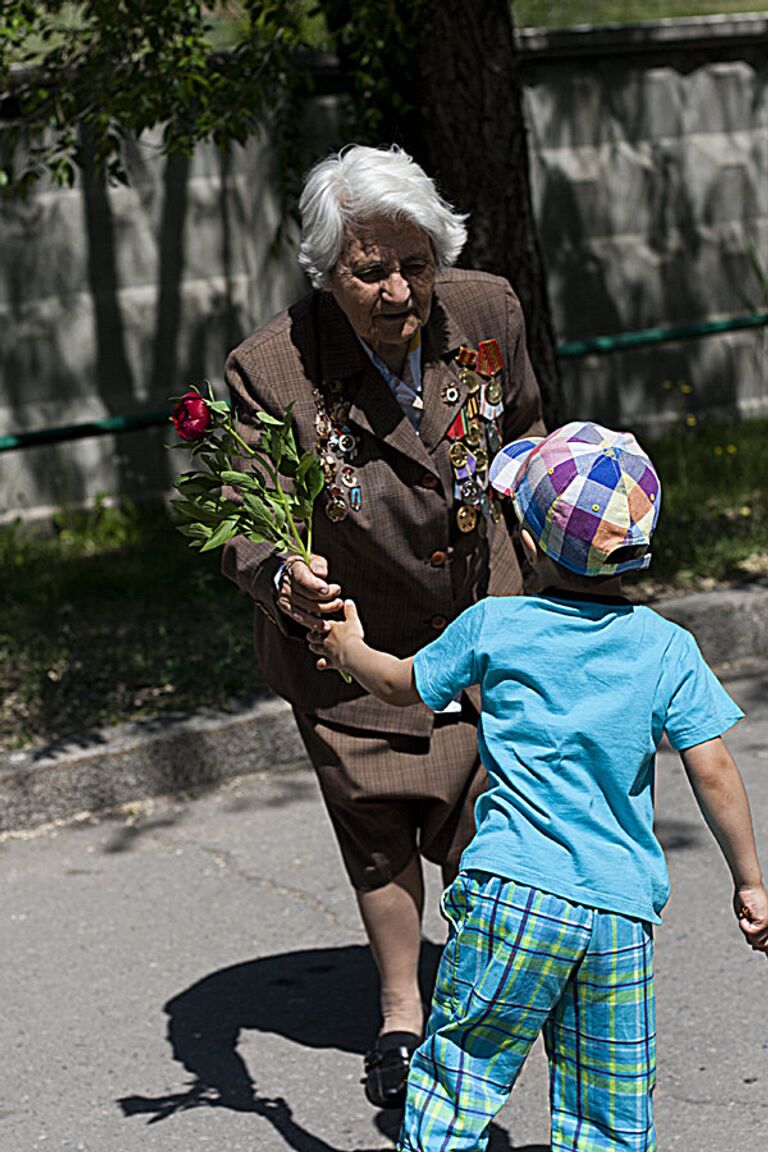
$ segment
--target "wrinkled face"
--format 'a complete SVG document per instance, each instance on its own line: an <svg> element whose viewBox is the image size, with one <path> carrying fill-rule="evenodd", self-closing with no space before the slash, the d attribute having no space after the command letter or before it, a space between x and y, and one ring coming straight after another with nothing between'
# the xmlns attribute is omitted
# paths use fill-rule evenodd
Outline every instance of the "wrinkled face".
<svg viewBox="0 0 768 1152"><path fill-rule="evenodd" d="M374 351L385 357L401 350L404 357L410 338L429 318L435 274L435 262L428 234L412 224L375 219L348 232L339 259L329 276L329 289L355 331Z"/></svg>

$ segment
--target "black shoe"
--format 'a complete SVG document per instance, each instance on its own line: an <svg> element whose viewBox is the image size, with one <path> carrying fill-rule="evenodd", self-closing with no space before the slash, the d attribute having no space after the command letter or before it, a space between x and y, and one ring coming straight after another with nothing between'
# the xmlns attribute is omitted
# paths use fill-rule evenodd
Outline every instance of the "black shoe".
<svg viewBox="0 0 768 1152"><path fill-rule="evenodd" d="M397 1031L386 1033L379 1036L373 1048L366 1054L364 1068L365 1072L364 1083L366 1096L370 1103L379 1108L403 1108L405 1101L407 1079L411 1056L421 1042L421 1038L414 1033Z"/></svg>

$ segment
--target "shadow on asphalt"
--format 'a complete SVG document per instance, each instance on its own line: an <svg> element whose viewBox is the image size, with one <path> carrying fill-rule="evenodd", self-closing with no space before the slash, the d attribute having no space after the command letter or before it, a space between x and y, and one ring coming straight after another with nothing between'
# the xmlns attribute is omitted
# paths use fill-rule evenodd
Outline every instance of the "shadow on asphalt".
<svg viewBox="0 0 768 1152"><path fill-rule="evenodd" d="M693 821L669 819L657 817L655 821L655 832L665 852L669 853L694 848L701 843L703 836L703 827Z"/></svg>
<svg viewBox="0 0 768 1152"><path fill-rule="evenodd" d="M510 1142L508 1135L493 1123L490 1130L487 1152L550 1152L550 1145L515 1145ZM376 1115L377 1128L394 1144L398 1135L402 1112L382 1111ZM392 1152L387 1149L380 1152ZM376 1152L376 1150L368 1150L368 1152Z"/></svg>
<svg viewBox="0 0 768 1152"><path fill-rule="evenodd" d="M254 1113L269 1121L288 1147L296 1152L342 1152L298 1125L286 1098L259 1096L254 1078L236 1048L243 1029L278 1034L308 1049L332 1049L364 1055L377 1029L377 975L367 946L349 946L279 954L243 963L212 973L167 1002L168 1038L175 1058L194 1077L187 1090L155 1097L134 1095L117 1100L126 1117L145 1115L151 1125L182 1111L200 1107L217 1107ZM441 947L426 940L421 949L420 980L424 1001L429 1004ZM514 1147L505 1132L492 1125L488 1152L549 1152L545 1146ZM400 1111L381 1111L374 1118L382 1135L394 1144L399 1129Z"/></svg>

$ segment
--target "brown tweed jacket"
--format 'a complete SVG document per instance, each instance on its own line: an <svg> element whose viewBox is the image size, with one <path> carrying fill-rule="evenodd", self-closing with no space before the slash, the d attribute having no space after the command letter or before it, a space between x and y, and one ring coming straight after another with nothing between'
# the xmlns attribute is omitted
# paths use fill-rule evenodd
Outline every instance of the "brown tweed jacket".
<svg viewBox="0 0 768 1152"><path fill-rule="evenodd" d="M354 465L362 491L362 506L339 523L330 522L318 500L313 523L313 551L327 557L330 578L341 585L342 595L356 600L369 644L401 656L413 654L469 605L485 595L519 594L522 574L503 518L482 540L478 532L460 533L456 524L453 476L446 433L467 397L455 356L461 344L476 349L481 340L496 339L503 355L504 414L502 424L503 442L543 429L539 390L526 352L524 323L518 299L505 280L481 272L453 270L438 274L430 318L423 331L423 415L418 435L359 343L349 323L328 292L314 292L271 321L232 352L227 362L227 380L245 437L252 436L256 409L278 414L291 402L300 451L316 448L314 385L341 379L352 406L348 422L359 443ZM346 725L375 731L425 735L431 731L432 715L420 705L402 709L388 707L332 672L319 673L303 639L305 632L276 609L273 578L280 562L268 546L237 537L224 548L223 571L255 600L255 649L269 687L303 712ZM457 401L446 405L440 394L447 383L459 389Z"/></svg>

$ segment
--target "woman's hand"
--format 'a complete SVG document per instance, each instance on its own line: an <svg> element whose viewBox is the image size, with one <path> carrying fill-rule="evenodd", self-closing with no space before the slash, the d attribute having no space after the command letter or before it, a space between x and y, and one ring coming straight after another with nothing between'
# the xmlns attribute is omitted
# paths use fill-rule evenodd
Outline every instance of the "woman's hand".
<svg viewBox="0 0 768 1152"><path fill-rule="evenodd" d="M364 630L355 605L352 600L343 601L344 617L343 621L321 621L309 634L307 638L309 649L319 658L316 662L316 666L320 671L332 668L347 671L345 659L346 654L356 641L364 641Z"/></svg>
<svg viewBox="0 0 768 1152"><path fill-rule="evenodd" d="M286 560L280 579L277 604L281 611L295 621L308 629L316 628L324 616L337 612L342 608L343 602L340 596L340 585L327 582L328 561L322 556L312 554L309 567L299 556L289 556Z"/></svg>

